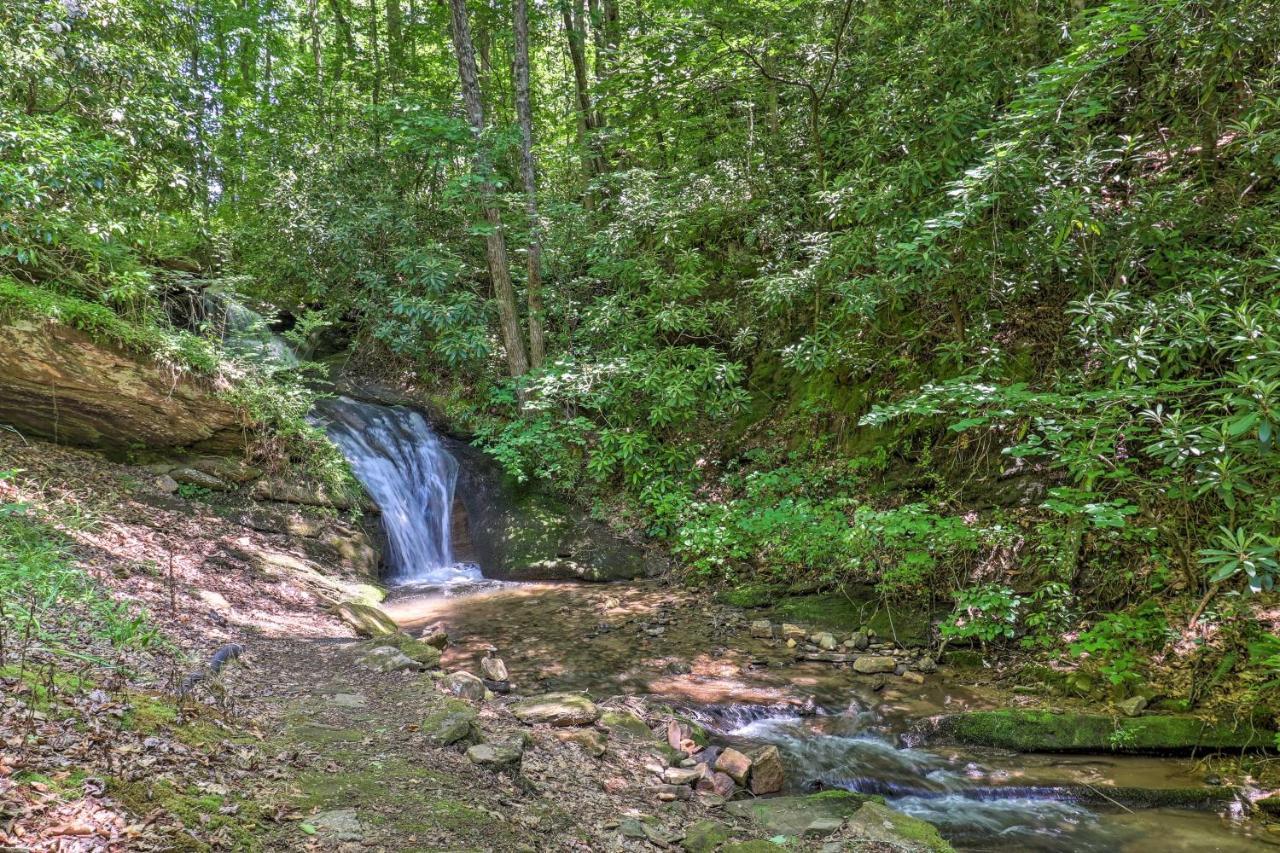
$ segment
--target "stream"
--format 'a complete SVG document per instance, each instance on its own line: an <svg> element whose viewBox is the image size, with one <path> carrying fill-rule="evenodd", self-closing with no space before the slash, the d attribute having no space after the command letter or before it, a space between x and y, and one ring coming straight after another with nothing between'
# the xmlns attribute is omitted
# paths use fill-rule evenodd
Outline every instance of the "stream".
<svg viewBox="0 0 1280 853"><path fill-rule="evenodd" d="M1200 810L1141 808L1124 803L1122 790L1205 789L1204 772L1192 760L1120 756L1067 756L905 745L903 736L913 721L946 711L1003 707L1008 696L950 682L946 667L923 684L882 684L828 664L799 662L783 650L746 637L742 623L691 591L654 582L607 584L508 583L484 579L483 567L454 560L450 517L459 466L421 414L412 410L330 397L311 414L346 455L354 472L379 507L387 541L384 571L391 590L385 608L410 633L435 625L448 631L451 639L443 665L473 669L492 644L506 661L517 691L583 690L598 698L621 694L658 697L698 720L713 736L712 747L777 745L787 766L788 790L796 794L830 787L883 796L894 808L932 823L960 850L1079 851L1224 851L1279 850L1280 840L1246 818L1246 809L1233 801ZM293 356L277 336L263 335L253 318L233 312L226 325L249 345L285 360Z"/></svg>

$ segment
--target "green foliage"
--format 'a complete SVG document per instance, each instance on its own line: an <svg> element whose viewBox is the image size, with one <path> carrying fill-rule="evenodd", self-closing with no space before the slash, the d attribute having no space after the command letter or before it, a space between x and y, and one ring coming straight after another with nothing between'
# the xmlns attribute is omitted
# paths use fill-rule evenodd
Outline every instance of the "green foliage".
<svg viewBox="0 0 1280 853"><path fill-rule="evenodd" d="M939 626L943 639L979 640L983 645L1001 640L1008 640L1015 637L1019 620L1026 601L1010 588L994 584L985 584L957 591L955 611Z"/></svg>
<svg viewBox="0 0 1280 853"><path fill-rule="evenodd" d="M1105 614L1070 645L1072 653L1083 658L1113 685L1126 685L1141 681L1147 655L1161 647L1171 636L1164 614L1156 604L1149 602L1132 610Z"/></svg>
<svg viewBox="0 0 1280 853"><path fill-rule="evenodd" d="M13 501L0 503L0 656L22 664L35 643L56 655L92 660L92 652L84 647L85 638L100 638L115 647L146 647L158 641L156 631L150 626L145 613L129 603L115 601L74 563L65 536L36 518L30 506ZM14 479L18 471L0 471L0 483Z"/></svg>

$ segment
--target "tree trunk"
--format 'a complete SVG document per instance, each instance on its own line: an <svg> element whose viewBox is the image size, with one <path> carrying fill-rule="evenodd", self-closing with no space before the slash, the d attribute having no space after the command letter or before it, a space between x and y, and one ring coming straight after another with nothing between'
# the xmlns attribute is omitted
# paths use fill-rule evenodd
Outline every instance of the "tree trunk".
<svg viewBox="0 0 1280 853"><path fill-rule="evenodd" d="M488 177L488 162L480 143L484 128L484 114L465 0L449 0L452 36L457 58L463 98L469 122L476 137L475 167L482 180L481 187L485 217L489 226L489 232L486 237L486 252L490 274L499 311L501 331L510 375L517 377L523 375L528 368L517 310L500 216L494 197L494 187Z"/></svg>
<svg viewBox="0 0 1280 853"><path fill-rule="evenodd" d="M595 132L598 126L590 98L585 53L585 38L583 30L582 0L563 0L561 8L574 74L574 81L579 120L584 130L586 149L583 154L585 171L589 180L605 171L596 150L597 142ZM570 1L575 4L571 12Z"/></svg>
<svg viewBox="0 0 1280 853"><path fill-rule="evenodd" d="M388 54L388 76L393 89L397 86L401 77L403 66L403 20L402 11L399 0L387 0L386 7Z"/></svg>
<svg viewBox="0 0 1280 853"><path fill-rule="evenodd" d="M540 260L541 254L541 234L536 191L536 169L533 152L527 0L513 0L515 46L514 67L516 111L519 125L521 150L520 169L526 197L526 210L529 222L527 293L529 324L530 363L533 368L541 367L545 358Z"/></svg>

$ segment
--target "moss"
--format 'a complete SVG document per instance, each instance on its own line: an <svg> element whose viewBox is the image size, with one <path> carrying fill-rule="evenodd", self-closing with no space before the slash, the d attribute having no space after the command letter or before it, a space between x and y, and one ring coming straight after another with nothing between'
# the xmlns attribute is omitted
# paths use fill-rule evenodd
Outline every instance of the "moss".
<svg viewBox="0 0 1280 853"><path fill-rule="evenodd" d="M927 645L933 615L926 609L889 608L873 598L836 592L784 598L772 608L771 613L775 621L791 622L810 627L849 632L863 627L872 629L877 636L892 639L906 646Z"/></svg>
<svg viewBox="0 0 1280 853"><path fill-rule="evenodd" d="M98 343L115 346L202 373L211 374L217 370L219 362L216 351L208 341L186 332L165 329L153 323L130 323L106 306L40 288L22 285L10 277L0 276L0 319L9 320L19 318L51 320L83 332Z"/></svg>
<svg viewBox="0 0 1280 853"><path fill-rule="evenodd" d="M768 606L776 602L786 594L781 589L767 584L745 584L720 591L715 597L723 603L738 607L750 609Z"/></svg>
<svg viewBox="0 0 1280 853"><path fill-rule="evenodd" d="M954 853L951 845L943 839L936 827L929 823L894 810L881 803L866 803L852 819L852 823L868 826L872 838L888 835L891 841L905 841L913 845L913 849L922 849L937 853Z"/></svg>
<svg viewBox="0 0 1280 853"><path fill-rule="evenodd" d="M721 848L722 853L776 853L781 847L769 841L757 840L750 841L730 843Z"/></svg>
<svg viewBox="0 0 1280 853"><path fill-rule="evenodd" d="M607 710L602 713L601 724L608 729L611 735L621 740L652 741L656 739L646 722L634 714L626 711L615 711Z"/></svg>
<svg viewBox="0 0 1280 853"><path fill-rule="evenodd" d="M158 808L174 816L185 825L203 827L203 831L220 834L226 839L231 849L239 851L255 851L268 849L264 835L263 818L258 808L251 800L237 801L240 808L234 816L221 813L227 799L220 796L203 793L194 788L180 789L165 780L152 782L142 781L127 782L109 777L106 789L132 813L139 816L147 815ZM205 850L210 848L190 836L180 835L175 840L176 846L169 849Z"/></svg>
<svg viewBox="0 0 1280 853"><path fill-rule="evenodd" d="M1121 719L1100 715L1018 710L997 710L946 715L931 722L929 729L933 736L961 743L1022 751L1073 752L1109 751L1144 754L1183 754L1205 749L1263 749L1274 743L1274 733L1242 726L1215 723L1189 716L1146 716L1129 719Z"/></svg>

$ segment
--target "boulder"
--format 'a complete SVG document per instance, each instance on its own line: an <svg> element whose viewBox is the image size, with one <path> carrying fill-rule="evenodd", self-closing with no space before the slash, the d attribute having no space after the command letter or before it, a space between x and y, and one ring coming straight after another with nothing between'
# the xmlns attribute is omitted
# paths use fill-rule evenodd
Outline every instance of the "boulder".
<svg viewBox="0 0 1280 853"><path fill-rule="evenodd" d="M1137 717L1144 711L1148 704L1148 700L1145 696L1137 695L1124 700L1118 703L1117 706L1127 717Z"/></svg>
<svg viewBox="0 0 1280 853"><path fill-rule="evenodd" d="M335 607L337 615L353 629L357 636L368 637L380 637L399 633L399 628L387 613L375 605L356 601L344 601Z"/></svg>
<svg viewBox="0 0 1280 853"><path fill-rule="evenodd" d="M454 695L476 703L484 700L487 690L483 682L473 674L463 671L455 671L447 675L441 683L445 690Z"/></svg>
<svg viewBox="0 0 1280 853"><path fill-rule="evenodd" d="M853 649L860 651L865 651L868 647L870 643L870 639L868 633L864 630L859 630L852 635L850 639L850 644Z"/></svg>
<svg viewBox="0 0 1280 853"><path fill-rule="evenodd" d="M806 636L806 631L801 627L797 625L788 623L783 623L780 628L780 636L785 640L803 641Z"/></svg>
<svg viewBox="0 0 1280 853"><path fill-rule="evenodd" d="M749 630L750 636L757 638L768 639L773 637L773 626L769 620L755 620L750 623Z"/></svg>
<svg viewBox="0 0 1280 853"><path fill-rule="evenodd" d="M512 713L522 722L529 725L544 724L558 727L590 725L600 718L600 710L590 699L580 694L568 693L552 693L519 701L510 706Z"/></svg>
<svg viewBox="0 0 1280 853"><path fill-rule="evenodd" d="M423 668L432 668L439 665L442 657L440 650L413 638L402 632L398 631L393 634L383 636L372 641L373 647L394 647L411 659L422 665Z"/></svg>
<svg viewBox="0 0 1280 853"><path fill-rule="evenodd" d="M750 790L756 796L775 793L782 790L785 779L785 772L780 753L776 746L769 745L754 752L751 757Z"/></svg>
<svg viewBox="0 0 1280 853"><path fill-rule="evenodd" d="M863 674L893 673L899 664L896 658L884 655L862 655L854 659L852 663L854 671Z"/></svg>
<svg viewBox="0 0 1280 853"><path fill-rule="evenodd" d="M465 530L454 530L454 548L456 559L474 561L485 567L485 577L506 580L549 580L604 581L632 579L658 573L666 567L580 509L559 498L515 482L483 450L446 436L441 439L459 464L454 518L465 519Z"/></svg>
<svg viewBox="0 0 1280 853"><path fill-rule="evenodd" d="M47 319L8 317L0 327L0 422L13 426L24 435L44 437L58 443L81 445L122 452L145 448L199 447L213 452L243 452L246 436L239 411L216 393L212 380L206 381L63 324ZM106 326L119 319L103 306L80 302L86 312L101 312Z"/></svg>
<svg viewBox="0 0 1280 853"><path fill-rule="evenodd" d="M719 753L715 763L715 770L728 774L738 785L745 785L752 768L752 759L736 749L726 748Z"/></svg>
<svg viewBox="0 0 1280 853"><path fill-rule="evenodd" d="M440 707L427 715L422 723L421 731L430 743L435 746L446 746L473 739L476 733L475 724L477 714L473 707L467 702L451 697L445 699Z"/></svg>
<svg viewBox="0 0 1280 853"><path fill-rule="evenodd" d="M828 632L820 632L816 638L816 645L821 649L825 651L834 651L838 644L834 635Z"/></svg>

